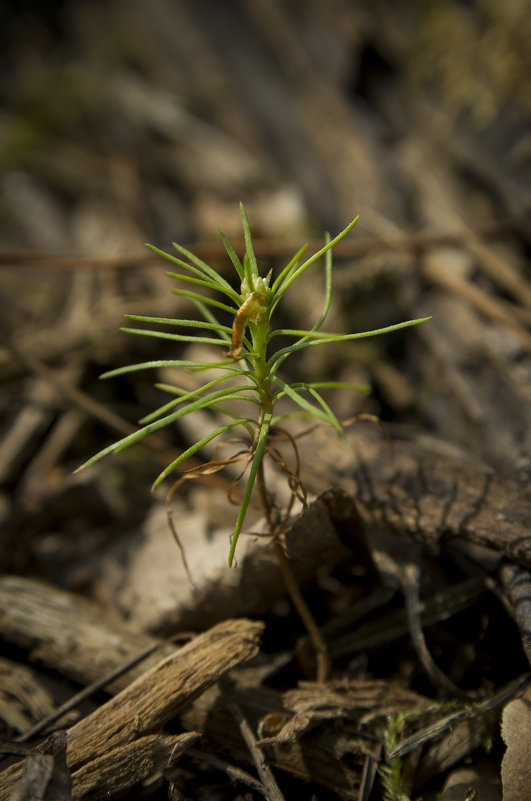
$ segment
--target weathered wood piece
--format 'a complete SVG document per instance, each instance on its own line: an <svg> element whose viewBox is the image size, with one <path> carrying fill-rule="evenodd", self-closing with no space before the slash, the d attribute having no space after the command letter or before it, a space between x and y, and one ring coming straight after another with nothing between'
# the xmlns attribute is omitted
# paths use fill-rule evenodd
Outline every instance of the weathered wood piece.
<svg viewBox="0 0 531 801"><path fill-rule="evenodd" d="M40 581L11 575L0 576L0 637L28 650L30 657L85 685L109 674L116 668L159 641L155 638L132 629L111 614L104 614L98 605L75 594L68 593ZM161 643L160 648L143 662L115 681L109 689L115 692L122 689L138 676L167 656L175 652L175 646Z"/></svg>
<svg viewBox="0 0 531 801"><path fill-rule="evenodd" d="M298 443L304 468L304 481L312 491L323 492L331 486L345 490L354 500L353 514L357 514L366 531L369 543L372 530L390 532L414 541L435 553L455 540L472 543L492 549L527 567L531 567L531 501L517 483L506 478L487 466L464 456L457 455L441 443L436 445L384 439L377 431L367 432L360 426L356 426L347 433L348 446L339 442L333 432L323 429L316 430L307 441L303 438ZM310 455L316 452L320 453L318 463Z"/></svg>
<svg viewBox="0 0 531 801"><path fill-rule="evenodd" d="M329 722L323 713L324 707L334 692L329 685L314 685L314 720L310 721L302 737L276 741L274 736L287 725L292 713L281 694L270 688L257 686L234 686L230 696L239 706L252 728L259 731L267 742L263 750L269 764L300 779L313 782L350 801L359 801L367 764L379 762L381 750L381 726L387 714L398 709L425 703L425 699L410 692L401 695L400 689L384 682L355 682L351 685L347 682L343 688L342 709L329 707ZM203 746L238 763L250 761L248 752L238 731L231 723L231 714L225 702L224 694L217 686L211 688L182 713L181 720L188 727L203 731ZM365 725L372 715L377 726ZM319 710L320 697L325 697ZM312 715L307 708L308 719Z"/></svg>
<svg viewBox="0 0 531 801"><path fill-rule="evenodd" d="M128 673L138 677L115 697L69 730L68 760L75 772L103 754L111 759L114 752L139 736L153 733L175 714L180 704L190 699L215 678L216 669L200 644L213 641L222 652L220 659L225 669L238 662L234 644L239 642L240 660L253 651L261 624L247 621L227 621L201 635L179 651L169 645L173 655L142 674L143 663ZM132 633L125 625L100 612L97 626L98 606L35 580L3 576L0 580L0 636L31 650L32 658L44 657L48 666L56 667L69 677L84 676L87 683L100 678L123 661L124 654L131 651ZM267 760L275 767L299 777L310 779L348 799L356 799L366 761L377 757L379 743L346 725L321 728L306 734L302 743L267 747ZM212 751L230 756L231 763L250 762L249 753L224 702L224 693L212 688L201 703L201 695L179 715L184 726L203 732ZM270 712L286 716L281 694L274 690L253 686L234 690L234 699L253 728ZM7 789L21 772L18 765L0 775L0 801L7 799ZM86 653L86 644L78 642L80 634L89 634L92 652ZM127 680L125 675L110 686L115 693ZM139 634L137 649L154 640ZM72 654L87 660L84 668L76 664ZM184 675L183 657L190 672ZM222 671L218 663L217 676Z"/></svg>
<svg viewBox="0 0 531 801"><path fill-rule="evenodd" d="M178 759L197 739L199 735L193 731L173 736L147 735L123 746L119 746L87 763L73 772L72 778L73 786L72 801L82 801L86 799L97 801L116 794L120 794L163 769L170 768Z"/></svg>
<svg viewBox="0 0 531 801"><path fill-rule="evenodd" d="M116 696L70 729L68 753L69 764L74 767L83 764L105 751L135 740L140 735L147 734L162 727L168 720L172 719L183 705L192 701L227 671L256 654L263 623L241 619L222 622L194 639L150 670L146 671Z"/></svg>
<svg viewBox="0 0 531 801"><path fill-rule="evenodd" d="M174 717L180 707L191 701L229 670L256 653L263 624L242 619L225 621L199 636L142 674L117 695L68 730L67 763L74 772L87 764L159 730L166 722ZM0 800L7 799L10 789L21 775L22 767L18 764L5 770L0 776ZM122 751L115 755L119 764L126 758ZM102 628L108 639L109 633L102 618Z"/></svg>

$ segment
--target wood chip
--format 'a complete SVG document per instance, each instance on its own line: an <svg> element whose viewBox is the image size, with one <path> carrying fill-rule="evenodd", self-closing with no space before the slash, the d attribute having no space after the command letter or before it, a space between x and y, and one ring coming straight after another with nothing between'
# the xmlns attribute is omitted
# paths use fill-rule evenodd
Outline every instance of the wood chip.
<svg viewBox="0 0 531 801"><path fill-rule="evenodd" d="M160 771L171 767L177 760L198 738L198 733L188 732L177 736L147 735L125 745L113 749L87 763L73 773L73 801L82 801L86 799L98 801L116 794L121 794Z"/></svg>
<svg viewBox="0 0 531 801"><path fill-rule="evenodd" d="M242 619L225 621L199 636L152 668L146 671L116 696L68 730L67 762L70 768L76 770L106 753L136 741L141 736L153 733L174 717L182 706L190 702L230 669L256 653L263 624ZM21 766L17 764L5 770L0 776L0 801L7 799L10 789L21 775Z"/></svg>

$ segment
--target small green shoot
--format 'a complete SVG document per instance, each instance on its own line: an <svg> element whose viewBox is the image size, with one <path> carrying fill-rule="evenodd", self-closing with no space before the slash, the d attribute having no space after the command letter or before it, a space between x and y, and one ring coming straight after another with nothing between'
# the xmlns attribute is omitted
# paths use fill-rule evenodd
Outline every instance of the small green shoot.
<svg viewBox="0 0 531 801"><path fill-rule="evenodd" d="M172 340L178 343L200 343L219 347L219 359L201 362L185 359L153 361L122 367L106 373L101 378L117 376L132 371L163 367L178 367L190 371L218 370L219 376L190 391L159 384L161 389L173 395L172 399L140 421L142 428L98 452L78 469L84 469L108 454L120 452L152 433L194 412L210 408L227 420L184 451L160 473L153 485L153 490L187 459L206 445L234 428L242 427L248 435L250 457L245 487L230 546L229 563L232 567L237 541L242 530L259 468L267 448L270 429L285 418L301 416L331 425L340 437L344 435L341 424L318 390L328 387L342 387L368 392L368 387L331 382L307 382L287 383L278 373L287 358L311 347L329 345L390 332L427 321L429 317L411 320L370 331L346 334L321 331L330 307L332 283L332 248L355 227L357 217L333 239L328 239L320 250L301 263L306 247L301 248L273 281L271 274L260 276L252 242L250 227L244 207L240 205L246 252L242 262L223 233L219 234L241 284L239 293L215 270L188 250L174 243L178 257L150 246L151 250L176 265L181 272L167 272L168 276L180 282L173 292L192 301L201 319L176 319L128 315L135 322L186 328L197 328L199 333L180 334L144 328L124 328L129 333ZM325 256L325 288L321 313L311 329L273 329L271 322L276 306L293 283L313 264ZM239 416L223 405L232 399L249 402L249 416ZM276 402L287 396L294 404L293 412L274 416ZM229 312L233 318L232 328L222 324L215 315L218 310ZM293 338L291 343L276 350L271 346L277 336ZM217 297L182 287L183 283L217 293ZM237 385L223 388L223 382L236 377Z"/></svg>
<svg viewBox="0 0 531 801"><path fill-rule="evenodd" d="M382 763L378 771L382 788L382 795L383 801L410 801L410 797L403 791L402 780L402 764L400 758L396 758ZM400 713L389 717L384 737L385 752L389 752L392 748L396 746L400 738L400 731L407 716Z"/></svg>

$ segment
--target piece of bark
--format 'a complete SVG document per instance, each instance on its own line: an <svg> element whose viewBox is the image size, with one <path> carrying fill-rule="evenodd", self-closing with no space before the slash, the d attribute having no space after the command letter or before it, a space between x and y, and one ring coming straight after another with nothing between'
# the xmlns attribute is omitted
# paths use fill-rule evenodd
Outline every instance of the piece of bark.
<svg viewBox="0 0 531 801"><path fill-rule="evenodd" d="M323 684L315 682L301 682L298 687L285 693L283 697L284 708L292 715L286 720L270 718L262 719L260 729L267 734L260 739L259 744L278 744L295 743L303 733L325 721L355 720L361 728L369 723L372 727L377 721L381 726L372 728L371 734L375 735L377 728L381 729L382 722L392 715L414 710L419 711L431 704L429 700L396 684L381 680L371 680L345 681L337 680Z"/></svg>
<svg viewBox="0 0 531 801"><path fill-rule="evenodd" d="M349 801L358 801L367 757L378 760L381 748L379 740L369 730L361 731L359 726L349 721L334 720L330 725L323 724L305 733L301 739L294 742L266 745L263 750L268 763L274 768L288 773L306 782L312 782ZM216 686L206 692L181 714L180 718L185 727L203 731L202 744L205 749L239 764L251 762L248 750L237 728L232 724L232 716L225 702L225 694ZM282 695L273 689L258 686L242 687L236 686L231 692L231 696L241 709L246 719L255 731L260 731L260 722L264 719L273 719L281 724L290 715L283 704Z"/></svg>
<svg viewBox="0 0 531 801"><path fill-rule="evenodd" d="M199 735L193 731L173 736L147 735L125 745L113 749L83 765L73 773L73 801L83 801L87 799L94 801L123 793L159 771L171 767L177 760L197 739Z"/></svg>
<svg viewBox="0 0 531 801"><path fill-rule="evenodd" d="M126 745L111 750L82 766L71 775L65 756L67 732L62 731L50 736L45 743L61 738L62 752L43 753L43 745L39 746L25 758L21 776L14 786L9 797L9 801L35 801L40 798L58 801L83 801L87 799L93 801L121 794L160 771L173 766L178 759L200 736L194 731L172 736L148 735Z"/></svg>
<svg viewBox="0 0 531 801"><path fill-rule="evenodd" d="M424 444L394 440L390 442L376 432L365 431L360 425L347 431L347 444L340 443L332 432L323 428L315 431L310 438L297 440L304 469L303 478L308 489L320 493L332 486L344 489L353 497L357 514L370 542L372 530L390 532L414 541L435 553L455 541L473 543L494 550L527 567L531 567L531 502L519 485L477 461L456 454L443 444ZM320 453L318 463L311 457L314 452Z"/></svg>
<svg viewBox="0 0 531 801"><path fill-rule="evenodd" d="M116 617L103 611L100 606L76 594L67 592L35 579L7 575L0 577L0 635L3 639L29 651L30 658L43 663L83 685L87 685L109 674L121 665L149 647L160 643L160 648L140 664L112 683L108 689L114 692L124 688L135 678L167 656L175 652L175 646L161 642L150 636L134 630Z"/></svg>
<svg viewBox="0 0 531 801"><path fill-rule="evenodd" d="M94 604L36 580L8 576L0 578L0 636L30 650L32 658L45 658L47 666L54 667L74 679L83 676L86 684L101 678L122 663L125 655L132 652L134 636L129 628L104 613ZM311 779L348 799L356 799L367 757L377 758L378 742L350 730L346 724L337 729L333 726L320 728L305 735L301 743L292 744L288 750L280 746L268 747L267 756L272 765L303 779ZM249 754L227 709L223 707L223 695L213 687L203 701L199 698L179 716L186 727L205 732L205 736L213 751L229 756L231 763L248 762ZM92 730L92 737L97 730L97 741L113 734L108 728L115 725L106 719L110 709L127 727L130 735L136 720L125 721L121 715L121 702L115 698L72 729L78 733L68 748L76 765L81 757L87 760L97 757L91 753L91 721L99 723ZM235 699L252 725L256 727L261 719L273 712L286 716L280 693L254 686L246 690L238 690ZM110 692L116 692L130 681L132 676L140 676L139 681L152 674L143 672L156 656L156 653L110 685ZM136 635L134 654L155 639L145 635ZM77 665L71 653L86 661L84 666ZM164 645L158 655L168 649L175 654L175 646ZM83 742L86 746L80 758L78 748ZM137 724L150 725L144 716ZM79 642L79 637L88 637L87 642ZM168 698L163 694L161 701L165 704ZM147 688L146 692L155 693L154 689ZM6 799L1 790L0 801Z"/></svg>
<svg viewBox="0 0 531 801"><path fill-rule="evenodd" d="M183 705L189 703L229 670L257 653L260 635L264 627L262 623L241 619L224 621L194 639L150 670L145 672L112 699L75 725L70 731L68 758L70 766L80 765L109 749L130 742L140 735L149 733L162 727L168 720L172 719Z"/></svg>
<svg viewBox="0 0 531 801"><path fill-rule="evenodd" d="M52 728L60 718L80 706L84 701L103 689L110 686L117 679L128 672L136 665L143 661L160 646L156 645L146 650L141 652L135 657L129 660L112 672L101 679L91 683L78 692L73 695L65 702L58 707L54 708L52 713L42 718L33 726L29 729L25 731L23 736L19 738L19 741L29 741L40 735L42 732ZM77 713L73 712L75 721L77 718Z"/></svg>
<svg viewBox="0 0 531 801"><path fill-rule="evenodd" d="M531 735L531 693L529 689L522 697L512 701L505 707L503 714L501 733L507 748L502 763L503 801L531 801L531 754L529 746Z"/></svg>
<svg viewBox="0 0 531 801"><path fill-rule="evenodd" d="M120 693L68 730L67 762L70 768L75 770L105 753L134 741L140 736L159 730L166 722L175 716L180 707L190 702L230 669L256 653L263 624L242 619L225 621L199 636L152 668L143 673ZM7 799L9 789L20 775L20 765L15 765L0 774L0 801Z"/></svg>

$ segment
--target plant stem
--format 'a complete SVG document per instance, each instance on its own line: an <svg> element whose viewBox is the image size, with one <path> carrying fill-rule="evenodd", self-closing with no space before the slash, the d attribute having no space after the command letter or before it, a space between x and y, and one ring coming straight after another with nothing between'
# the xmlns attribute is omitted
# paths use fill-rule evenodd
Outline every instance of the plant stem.
<svg viewBox="0 0 531 801"><path fill-rule="evenodd" d="M319 628L302 594L290 560L286 555L280 542L278 528L273 518L272 509L266 487L262 461L257 471L258 484L262 506L272 540L275 553L287 589L294 606L307 631L315 653L316 663L316 681L321 684L326 681L328 670L328 660L326 650L326 645Z"/></svg>

